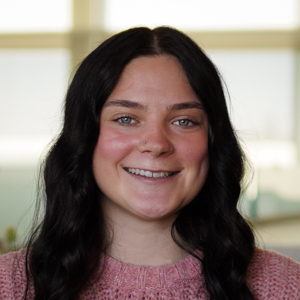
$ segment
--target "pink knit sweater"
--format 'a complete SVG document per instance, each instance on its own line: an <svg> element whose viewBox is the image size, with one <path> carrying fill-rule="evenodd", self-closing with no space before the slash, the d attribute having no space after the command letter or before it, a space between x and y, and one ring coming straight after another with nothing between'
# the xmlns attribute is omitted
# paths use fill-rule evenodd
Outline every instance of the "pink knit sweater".
<svg viewBox="0 0 300 300"><path fill-rule="evenodd" d="M201 272L201 264L194 258L190 256L174 264L157 267L139 266L125 264L110 257L106 257L106 266L102 277L91 287L82 292L80 299L151 299L209 299ZM247 279L247 283L256 300L268 299L269 300L300 300L300 264L288 258L272 252L257 249L253 260L249 268ZM24 267L24 261L25 257L24 250L7 254L0 257L0 300L21 299L25 291L26 277ZM33 288L30 284L29 298L33 299Z"/></svg>

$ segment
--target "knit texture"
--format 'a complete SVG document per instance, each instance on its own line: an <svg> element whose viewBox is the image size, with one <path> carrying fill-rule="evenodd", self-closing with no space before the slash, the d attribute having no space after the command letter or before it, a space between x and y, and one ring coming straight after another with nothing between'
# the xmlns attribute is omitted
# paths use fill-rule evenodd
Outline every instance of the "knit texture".
<svg viewBox="0 0 300 300"><path fill-rule="evenodd" d="M175 299L209 299L201 269L201 263L196 259L190 256L174 264L155 267L143 266L139 266L123 263L108 256L106 256L104 272L99 280L82 292L79 298L87 300L94 299L108 300L109 299ZM300 264L284 256L278 254L274 252L257 249L252 262L249 268L247 279L247 284L254 296L255 300L300 300ZM0 300L23 299L24 293L26 287L25 258L25 250L10 253L0 257ZM33 287L31 282L27 299L33 299Z"/></svg>

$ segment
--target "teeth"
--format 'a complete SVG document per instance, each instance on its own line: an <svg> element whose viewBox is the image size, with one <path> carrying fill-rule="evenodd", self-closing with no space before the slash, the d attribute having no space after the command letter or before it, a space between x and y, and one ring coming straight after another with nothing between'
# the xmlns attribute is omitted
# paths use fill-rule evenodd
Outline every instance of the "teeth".
<svg viewBox="0 0 300 300"><path fill-rule="evenodd" d="M131 168L126 169L130 172L130 173L147 177L150 177L159 178L171 176L174 173L170 172L154 172L148 171L137 169Z"/></svg>

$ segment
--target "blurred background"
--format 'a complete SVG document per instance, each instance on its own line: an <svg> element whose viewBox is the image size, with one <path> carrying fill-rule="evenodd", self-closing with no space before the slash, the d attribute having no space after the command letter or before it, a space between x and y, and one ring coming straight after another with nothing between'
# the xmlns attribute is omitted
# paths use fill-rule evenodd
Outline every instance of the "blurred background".
<svg viewBox="0 0 300 300"><path fill-rule="evenodd" d="M0 248L7 248L14 240L22 241L26 234L32 216L36 194L38 167L51 141L57 134L61 125L61 112L65 93L72 73L80 61L101 42L113 34L128 27L169 25L184 31L202 47L218 67L226 83L228 105L232 120L253 167L252 181L241 200L240 209L254 225L260 246L276 250L300 260L300 0L184 0L25 0L0 0Z"/></svg>

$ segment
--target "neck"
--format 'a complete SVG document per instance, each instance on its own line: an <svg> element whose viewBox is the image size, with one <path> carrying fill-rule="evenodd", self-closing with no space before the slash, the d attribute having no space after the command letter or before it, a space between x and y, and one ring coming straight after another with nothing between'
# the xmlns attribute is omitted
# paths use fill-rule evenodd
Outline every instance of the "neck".
<svg viewBox="0 0 300 300"><path fill-rule="evenodd" d="M187 256L187 253L180 248L174 241L171 235L171 227L176 217L172 217L162 220L145 220L126 214L119 213L117 214L106 214L108 227L110 229L112 241L107 251L107 254L120 261L136 265L156 266L175 263Z"/></svg>

